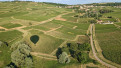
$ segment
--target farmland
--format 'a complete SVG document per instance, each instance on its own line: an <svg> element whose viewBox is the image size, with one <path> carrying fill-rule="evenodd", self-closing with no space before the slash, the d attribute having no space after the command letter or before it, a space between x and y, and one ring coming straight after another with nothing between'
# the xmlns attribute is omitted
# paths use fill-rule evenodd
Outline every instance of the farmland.
<svg viewBox="0 0 121 68"><path fill-rule="evenodd" d="M93 35L91 29L92 31L92 25L96 25L96 38L103 52L103 55L106 59L118 64L121 64L121 60L120 56L121 48L120 44L121 44L120 34L121 32L119 26L121 26L120 21L120 16L116 15L121 13L120 12L118 8L108 7L104 9L115 9L115 11L114 12L102 14L102 17L99 18L100 19L105 22L106 21L112 21L115 23L113 24L107 25L99 24L97 23L98 19L98 18L92 17L89 16L92 10L92 8L88 8L90 9L88 15L87 12L77 12L76 13L75 8L68 8L68 5L63 4L49 3L42 2L18 1L15 1L11 2L0 2L0 68L6 67L10 67L10 68L14 67L23 68L35 68L71 68L69 67L78 68L107 68L108 66L99 62L97 58L96 59L94 54L93 56L93 49L90 44L93 40L90 37ZM98 11L102 8L94 8L94 10Z"/></svg>
<svg viewBox="0 0 121 68"><path fill-rule="evenodd" d="M98 42L100 46L103 51L103 54L105 58L119 64L121 64L120 59L121 61L121 58L119 58L121 55L120 56L121 49L121 45L120 47L121 42L121 38L120 40L121 34L120 36L121 31L118 29L113 25L98 25L97 23L96 28L96 36L98 40Z"/></svg>
<svg viewBox="0 0 121 68"><path fill-rule="evenodd" d="M0 53L2 56L0 59L0 67L4 67L5 66L11 62L11 58L10 58L12 52L10 49L12 45L13 48L13 44L14 44L18 41L23 41L31 47L32 51L31 53L33 57L35 68L41 67L52 68L53 66L58 68L66 66L62 64L59 64L56 60L56 51L57 51L59 47L65 46L69 41L73 41L81 43L85 43L85 42L89 41L89 37L84 35L86 34L90 23L83 23L83 21L77 23L77 18L72 17L72 16L78 14L76 13L72 13L72 11L71 9L59 8L51 4L42 3L28 2L2 2L0 8L1 9L0 13L2 13L0 16L0 27L1 29L0 36L0 40L4 42L8 43L9 46L1 46L4 47L0 49ZM35 35L39 38L36 44L31 41L31 37ZM62 18L68 21L59 20L56 20L56 17L57 15L57 18ZM78 62L74 60L68 65L75 63L75 62L77 63ZM43 63L42 66L35 64L39 62L39 63ZM38 57L45 57L45 59L41 58ZM5 57L6 58L7 58L6 60L8 61L5 61ZM63 18L63 17L67 17L68 18ZM9 4L6 6L4 5ZM68 20L73 19L70 21ZM3 30L4 28L4 31L1 31ZM50 9L53 8L55 9ZM47 60L50 59L52 60ZM6 54L7 56L5 56ZM26 4L28 5L25 5ZM25 7L22 7L23 6ZM42 10L44 11L41 11ZM58 16L59 14L59 17ZM56 63L56 66L55 65Z"/></svg>

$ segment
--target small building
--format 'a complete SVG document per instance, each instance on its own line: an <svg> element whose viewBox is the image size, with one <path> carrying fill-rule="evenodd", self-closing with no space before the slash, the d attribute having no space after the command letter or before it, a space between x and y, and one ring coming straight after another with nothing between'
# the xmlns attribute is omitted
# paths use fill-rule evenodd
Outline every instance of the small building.
<svg viewBox="0 0 121 68"><path fill-rule="evenodd" d="M109 21L105 22L101 24L115 24L113 22Z"/></svg>

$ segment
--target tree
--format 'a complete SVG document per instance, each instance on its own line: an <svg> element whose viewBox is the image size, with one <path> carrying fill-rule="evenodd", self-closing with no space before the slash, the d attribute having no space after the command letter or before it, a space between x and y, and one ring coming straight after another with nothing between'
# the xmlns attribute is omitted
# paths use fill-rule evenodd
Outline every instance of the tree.
<svg viewBox="0 0 121 68"><path fill-rule="evenodd" d="M80 53L76 56L78 56L77 60L81 63L83 64L87 62L88 62L89 57L88 53Z"/></svg>
<svg viewBox="0 0 121 68"><path fill-rule="evenodd" d="M15 47L13 44L11 48L13 51L11 54L11 59L12 63L14 63L17 67L21 67L30 68L32 67L32 64L33 62L30 54L31 48L27 45L22 42L19 42L15 43ZM15 50L15 48L16 48L16 49Z"/></svg>
<svg viewBox="0 0 121 68"><path fill-rule="evenodd" d="M97 23L97 21L95 20L90 20L90 23Z"/></svg>
<svg viewBox="0 0 121 68"><path fill-rule="evenodd" d="M32 68L33 66L33 62L31 57L27 58L25 58L25 63L24 67L27 68Z"/></svg>
<svg viewBox="0 0 121 68"><path fill-rule="evenodd" d="M58 59L59 63L69 63L70 62L70 58L68 56L66 52L61 52L63 53L59 55L59 61Z"/></svg>

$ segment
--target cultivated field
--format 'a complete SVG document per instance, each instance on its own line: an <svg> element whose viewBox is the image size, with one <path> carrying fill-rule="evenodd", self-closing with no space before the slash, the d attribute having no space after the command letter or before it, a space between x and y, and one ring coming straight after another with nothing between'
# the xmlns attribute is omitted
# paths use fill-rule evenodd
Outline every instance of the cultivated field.
<svg viewBox="0 0 121 68"><path fill-rule="evenodd" d="M121 61L120 55L121 57L120 51L121 53L121 45L120 47L121 41L121 33L120 35L121 31L113 25L102 25L96 24L96 37L101 48L103 52L104 57L109 60L119 64L121 64L121 63L120 59Z"/></svg>
<svg viewBox="0 0 121 68"><path fill-rule="evenodd" d="M32 58L32 61L27 61L29 62L33 62L33 64L34 68L72 68L70 67L77 68L101 68L101 67L105 68L106 67L98 62L97 62L92 53L92 50L90 44L90 30L92 25L90 21L92 21L96 19L93 17L80 17L87 13L80 13L74 12L74 9L60 7L61 6L57 4L34 2L27 2L21 1L23 2L0 2L0 68L2 68L6 66L11 63L11 54L13 53L11 48L12 46L10 45L14 44L19 41L20 41L24 42L27 46L22 49L24 50L17 49L23 47L16 44L15 46L16 52L17 50L17 55L23 56L24 55L24 51L31 55L28 56ZM96 37L103 52L103 54L105 58L118 64L121 64L121 53L121 45L120 47L121 41L121 31L119 27L120 25L121 27L120 21L119 23L115 23L112 25L108 25L96 24ZM67 56L71 59L71 62L67 64L62 64L58 63L58 54L59 48L61 52L65 51L69 52ZM107 13L103 15L100 19L104 21L114 21L114 19L110 19L106 17L108 16L112 16L116 19L121 20L121 17L117 14L120 14L120 10L115 8L115 11L116 12ZM34 39L30 38L35 35L36 37L37 38L33 38L38 40L35 44L32 40ZM1 45L1 41L6 43L3 46L3 43ZM99 10L101 8L95 8L95 10ZM22 55L20 55L19 50L21 51ZM109 9L114 9L114 8L109 7ZM81 16L79 17L75 17L79 15ZM75 55L77 57L75 57L71 55ZM19 58L20 60L24 58ZM29 51L25 51L28 49Z"/></svg>
<svg viewBox="0 0 121 68"><path fill-rule="evenodd" d="M83 21L77 23L77 18L72 17L78 13L73 13L71 9L59 8L54 5L42 3L28 2L2 2L4 3L0 3L1 4L0 9L0 28L1 30L4 29L4 31L0 31L0 40L7 42L9 44L8 48L7 46L2 49L0 49L0 67L4 67L5 66L11 62L11 57L10 59L11 54L11 50L9 50L12 44L20 40L25 41L32 49L32 53L34 60L35 68L42 67L48 68L59 67L59 68L65 66L60 64L56 61L56 52L58 48L63 46L66 45L67 41L75 41L81 43L83 43L88 42L86 41L90 39L85 35L87 32L88 28L90 24L88 23L83 23ZM30 37L34 35L36 35L39 37L39 41L35 44L31 41ZM37 62L42 63L42 65L36 64ZM41 57L45 57L45 59L44 59ZM73 62L69 64L69 65L73 63ZM56 63L56 67L55 65ZM68 14L65 14L66 13ZM8 57L10 58L7 58Z"/></svg>

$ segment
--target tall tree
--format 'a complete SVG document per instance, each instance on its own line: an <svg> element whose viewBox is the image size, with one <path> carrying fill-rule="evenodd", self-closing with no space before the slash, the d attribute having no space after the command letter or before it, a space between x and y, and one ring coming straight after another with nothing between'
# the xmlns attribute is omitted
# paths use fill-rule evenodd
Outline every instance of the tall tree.
<svg viewBox="0 0 121 68"><path fill-rule="evenodd" d="M13 46L12 44L11 50L13 50L13 52L11 54L11 59L12 63L14 63L17 67L21 67L22 68L23 67L28 68L32 68L33 62L33 61L30 54L31 48L27 45L23 43L19 42L15 43ZM15 45L15 46L14 47L14 45ZM15 48L16 48L16 49L15 50Z"/></svg>
<svg viewBox="0 0 121 68"><path fill-rule="evenodd" d="M69 63L70 61L70 59L66 52L61 52L63 53L59 55L59 63Z"/></svg>

